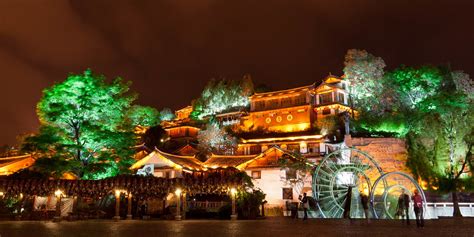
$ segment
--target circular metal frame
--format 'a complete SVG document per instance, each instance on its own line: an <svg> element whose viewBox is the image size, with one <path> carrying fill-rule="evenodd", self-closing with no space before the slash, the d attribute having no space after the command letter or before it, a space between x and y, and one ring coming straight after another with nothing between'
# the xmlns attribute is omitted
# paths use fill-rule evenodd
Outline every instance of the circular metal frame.
<svg viewBox="0 0 474 237"><path fill-rule="evenodd" d="M399 184L388 186L387 177L397 175L399 175L409 180L415 187L418 191L421 196L422 196L424 208L423 207L423 212L426 212L426 197L423 190L415 180L409 175L403 172L397 172L392 172L386 173L382 175L376 180L371 189L370 194L370 201L373 211L374 217L378 219L379 217L374 207L375 199L375 192L378 184L379 184L381 180L384 184L384 191L382 195L384 214L390 218L390 219L394 219L393 215L389 211L387 207L387 198L389 191L395 187L399 187L411 194L411 191L403 185Z"/></svg>
<svg viewBox="0 0 474 237"><path fill-rule="evenodd" d="M328 213L332 213L333 209L336 208L336 214L339 215L342 209L341 204L345 203L345 198L341 201L339 194L344 192L343 188L339 190L334 190L337 175L344 170L348 170L358 177L363 176L366 182L369 192L369 196L373 196L370 194L372 185L370 178L367 174L369 169L373 168L373 172L377 172L378 176L382 176L384 172L375 160L367 153L354 148L342 148L331 153L325 156L323 160L318 165L313 175L313 196L318 202L318 208L321 214L325 218L335 217L333 216L328 216ZM322 207L322 202L326 202L327 199L334 206L328 211L324 211ZM330 188L324 192L330 192L329 196L322 197L321 193L323 186ZM349 153L348 160L340 160L339 156L348 155L345 151ZM359 158L362 156L367 159L364 160ZM357 180L356 184L360 184L360 180ZM326 183L324 184L321 182L323 179ZM372 204L371 206L373 212L374 212ZM352 156L355 152L356 156ZM329 163L333 167L328 166ZM330 176L330 179L325 178Z"/></svg>

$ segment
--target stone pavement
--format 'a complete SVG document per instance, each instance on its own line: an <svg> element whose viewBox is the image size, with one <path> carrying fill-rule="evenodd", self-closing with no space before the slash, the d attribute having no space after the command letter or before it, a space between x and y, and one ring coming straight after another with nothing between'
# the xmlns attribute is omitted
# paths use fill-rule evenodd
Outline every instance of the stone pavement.
<svg viewBox="0 0 474 237"><path fill-rule="evenodd" d="M0 237L23 237L27 236L42 237L61 237L65 236L92 237L124 236L137 237L167 236L174 237L188 236L197 237L205 236L218 237L222 236L271 237L283 236L287 237L308 236L407 236L434 236L461 236L474 237L474 218L469 218L458 220L448 219L427 221L424 229L417 229L414 222L408 227L402 225L399 221L374 220L368 225L363 221L356 221L351 224L345 220L327 220L315 219L303 222L302 220L293 220L282 218L270 218L263 220L243 221L198 220L172 221L162 221L158 220L142 221L136 220L115 222L106 220L96 220L54 223L50 221L6 221L0 222Z"/></svg>

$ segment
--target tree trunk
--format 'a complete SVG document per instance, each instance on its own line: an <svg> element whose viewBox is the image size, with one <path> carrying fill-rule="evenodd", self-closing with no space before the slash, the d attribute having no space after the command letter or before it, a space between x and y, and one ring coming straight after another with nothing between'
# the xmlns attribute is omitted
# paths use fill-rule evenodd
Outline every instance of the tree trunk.
<svg viewBox="0 0 474 237"><path fill-rule="evenodd" d="M454 190L452 193L453 210L453 217L462 217L462 214L460 210L458 198L457 190Z"/></svg>

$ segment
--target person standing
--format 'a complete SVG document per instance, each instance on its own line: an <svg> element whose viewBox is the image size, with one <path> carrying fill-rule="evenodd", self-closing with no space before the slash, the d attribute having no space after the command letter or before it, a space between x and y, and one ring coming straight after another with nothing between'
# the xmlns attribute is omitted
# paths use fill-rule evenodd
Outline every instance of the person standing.
<svg viewBox="0 0 474 237"><path fill-rule="evenodd" d="M401 194L398 199L398 206L396 214L396 216L400 217L403 223L403 221L405 218L406 216L406 224L409 225L409 208L410 198L408 194L403 190Z"/></svg>
<svg viewBox="0 0 474 237"><path fill-rule="evenodd" d="M418 191L419 190L415 190L412 199L414 203L414 210L416 219L417 227L424 227L423 212L423 201L421 196Z"/></svg>
<svg viewBox="0 0 474 237"><path fill-rule="evenodd" d="M349 186L348 189L346 196L346 201L345 199L344 207L343 218L351 220L351 222L352 224L352 219L351 219L350 212L352 196L352 186Z"/></svg>
<svg viewBox="0 0 474 237"><path fill-rule="evenodd" d="M302 204L303 208L304 214L303 220L307 220L307 213L309 206L309 201L306 193L303 193L303 197L300 200Z"/></svg>
<svg viewBox="0 0 474 237"><path fill-rule="evenodd" d="M368 204L368 197L365 193L365 191L364 193L363 191L359 193L361 194L360 197L362 206L364 210L364 213L367 223L371 222L369 221Z"/></svg>

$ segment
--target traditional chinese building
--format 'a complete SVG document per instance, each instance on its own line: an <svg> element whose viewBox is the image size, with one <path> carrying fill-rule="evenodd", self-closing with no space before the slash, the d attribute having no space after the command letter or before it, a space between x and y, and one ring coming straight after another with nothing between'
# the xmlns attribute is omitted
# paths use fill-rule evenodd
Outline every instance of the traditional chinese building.
<svg viewBox="0 0 474 237"><path fill-rule="evenodd" d="M0 176L13 174L14 173L22 169L30 167L34 163L35 159L31 157L33 156L29 155L25 155L10 157L6 157L0 158Z"/></svg>
<svg viewBox="0 0 474 237"><path fill-rule="evenodd" d="M331 75L323 79L321 83L290 89L253 94L249 98L249 108L222 113L215 116L221 125L231 128L239 138L238 148L234 155L211 154L203 163L196 158L196 150L197 137L200 127L189 118L192 111L191 105L176 111L176 119L162 123L172 141L177 141L183 144L181 148L171 151L171 154L156 150L136 163L132 168L136 169L149 165L153 165L153 175L161 177L179 177L182 172L198 172L210 169L233 167L246 172L253 179L255 186L261 189L267 196L268 208L282 208L286 201L297 201L298 196L304 192L311 192L311 178L295 182L299 177L287 170L281 168L277 161L285 155L291 157L293 152L298 152L307 158L309 162L316 162L328 149L330 141L317 125L317 121L325 118L330 115L335 116L350 110L348 106L347 82L342 78Z"/></svg>

